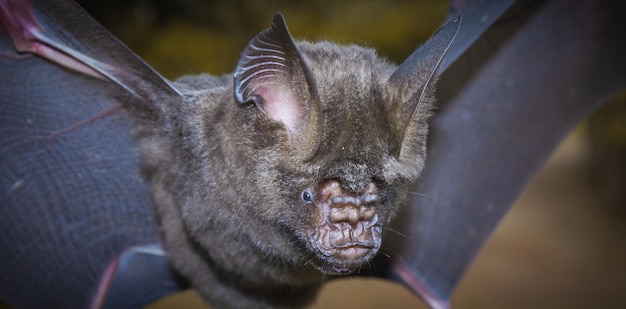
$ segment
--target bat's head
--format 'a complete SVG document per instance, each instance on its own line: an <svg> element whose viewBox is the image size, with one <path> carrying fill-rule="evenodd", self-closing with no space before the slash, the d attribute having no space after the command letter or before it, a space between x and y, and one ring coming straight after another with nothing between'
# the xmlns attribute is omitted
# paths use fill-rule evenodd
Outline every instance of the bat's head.
<svg viewBox="0 0 626 309"><path fill-rule="evenodd" d="M302 263L314 264L322 273L334 275L351 273L374 257L381 245L383 228L406 199L410 184L417 178L424 164L428 116L432 107L432 93L436 70L458 28L440 32L398 68L381 59L370 49L353 46L340 46L329 43L294 43L281 15L276 15L272 27L256 36L242 53L234 75L235 97L242 104L254 103L262 121L253 127L262 132L251 140L259 141L255 149L260 163L256 168L262 182L266 183L262 205L267 205L260 213L283 226L285 231L303 243Z"/></svg>

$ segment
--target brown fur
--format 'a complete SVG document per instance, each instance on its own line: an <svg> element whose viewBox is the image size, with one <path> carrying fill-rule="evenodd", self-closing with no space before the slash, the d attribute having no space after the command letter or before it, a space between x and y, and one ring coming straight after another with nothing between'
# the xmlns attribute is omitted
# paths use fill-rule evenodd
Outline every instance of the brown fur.
<svg viewBox="0 0 626 309"><path fill-rule="evenodd" d="M391 87L388 80L396 67L379 58L373 50L355 46L341 46L326 42L317 43L299 42L297 46L315 81L320 106L322 127L319 147L312 158L306 162L293 154L289 133L283 124L267 117L256 104L238 105L234 100L232 76L216 77L204 75L183 77L175 84L185 96L181 106L164 106L159 126L138 126L137 134L144 156L144 174L152 185L156 209L161 221L165 242L173 268L190 282L210 302L220 308L280 308L304 306L312 300L325 277L312 261L324 264L324 259L310 244L309 233L314 222L320 218L319 208L303 202L301 192L311 187L314 193L327 180L338 180L346 192L359 193L373 181L380 191L380 199L375 203L380 226L386 224L405 201L408 189L424 165L427 118L432 102L430 97L411 96L414 102L397 102L405 97ZM404 123L399 123L400 105L419 112ZM425 68L430 74L437 66Z"/></svg>

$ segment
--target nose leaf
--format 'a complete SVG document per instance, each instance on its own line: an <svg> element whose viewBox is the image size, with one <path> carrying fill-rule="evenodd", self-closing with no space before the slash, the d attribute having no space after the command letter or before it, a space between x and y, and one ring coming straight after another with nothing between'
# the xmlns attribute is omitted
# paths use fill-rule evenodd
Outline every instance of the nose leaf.
<svg viewBox="0 0 626 309"><path fill-rule="evenodd" d="M356 224L359 220L361 216L358 210L354 207L350 205L347 205L343 207L332 207L331 209L330 218L333 223L349 222L352 225Z"/></svg>
<svg viewBox="0 0 626 309"><path fill-rule="evenodd" d="M360 192L347 191L336 181L328 181L320 191L322 196L320 205L323 215L320 225L315 229L320 232L315 235L316 244L325 256L333 256L340 259L359 259L377 249L380 244L381 227L377 226L378 218L376 211L380 196L377 188L373 183Z"/></svg>

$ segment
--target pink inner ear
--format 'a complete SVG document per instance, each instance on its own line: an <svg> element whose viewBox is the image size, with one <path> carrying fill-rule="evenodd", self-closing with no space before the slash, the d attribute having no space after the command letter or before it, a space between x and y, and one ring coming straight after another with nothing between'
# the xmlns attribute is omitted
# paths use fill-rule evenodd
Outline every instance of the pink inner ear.
<svg viewBox="0 0 626 309"><path fill-rule="evenodd" d="M258 92L264 100L263 110L269 117L284 124L290 132L295 133L299 131L298 126L300 114L297 107L297 103L292 91L286 87L276 84L269 89L265 87Z"/></svg>

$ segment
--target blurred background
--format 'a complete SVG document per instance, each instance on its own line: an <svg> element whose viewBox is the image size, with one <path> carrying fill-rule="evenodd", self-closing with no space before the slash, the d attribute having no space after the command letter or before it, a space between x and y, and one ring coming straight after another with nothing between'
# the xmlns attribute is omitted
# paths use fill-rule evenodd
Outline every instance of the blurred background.
<svg viewBox="0 0 626 309"><path fill-rule="evenodd" d="M375 47L385 56L392 60L401 61L438 28L447 13L448 5L446 1L427 0L423 1L392 0L356 1L352 0L342 1L321 0L317 1L295 1L281 0L265 1L243 0L228 1L220 0L185 0L179 1L157 0L99 0L95 0L78 2L125 43L166 77L173 79L186 74L209 73L218 75L232 72L240 53L251 38L271 25L272 17L277 11L284 14L290 31L295 38L311 40L328 40L343 43L354 43Z"/></svg>
<svg viewBox="0 0 626 309"><path fill-rule="evenodd" d="M457 308L626 308L626 92L614 97L566 139L523 194L487 244L458 288L452 303ZM433 33L443 21L448 9L448 0L413 0L336 1L324 0L298 1L276 0L272 1L242 0L235 1L187 0L172 1L162 0L84 0L79 3L133 50L169 79L188 74L207 73L218 75L232 72L240 52L252 37L269 26L274 12L284 13L291 33L297 39L322 40L365 45L377 49L380 54L395 62L400 62ZM327 284L313 308L426 308L420 301L401 286L380 280L351 278ZM162 300L148 308L154 309L177 308L209 308L194 292L188 291Z"/></svg>

